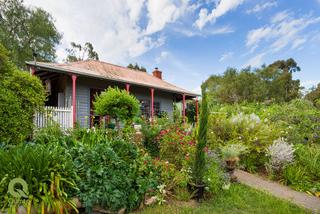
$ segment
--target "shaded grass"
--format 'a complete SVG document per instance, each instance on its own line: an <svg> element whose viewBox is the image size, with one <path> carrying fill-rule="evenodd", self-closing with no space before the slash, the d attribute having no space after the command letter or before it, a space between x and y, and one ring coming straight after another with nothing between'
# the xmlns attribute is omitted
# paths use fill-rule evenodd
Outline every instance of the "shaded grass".
<svg viewBox="0 0 320 214"><path fill-rule="evenodd" d="M184 214L194 213L197 214L213 214L217 213L240 214L255 214L259 213L268 214L291 214L308 213L308 211L295 205L291 203L274 197L268 194L251 188L244 185L238 184L233 184L229 190L222 192L214 198L208 201L202 203L196 207L178 203L160 206L149 207L137 213L142 214L177 214L175 213Z"/></svg>

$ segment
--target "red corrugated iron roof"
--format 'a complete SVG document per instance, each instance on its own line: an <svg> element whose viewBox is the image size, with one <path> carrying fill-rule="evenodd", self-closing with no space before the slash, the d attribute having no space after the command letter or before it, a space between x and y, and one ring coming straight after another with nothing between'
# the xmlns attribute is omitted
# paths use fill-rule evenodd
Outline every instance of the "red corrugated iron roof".
<svg viewBox="0 0 320 214"><path fill-rule="evenodd" d="M145 72L138 71L124 67L100 61L94 60L87 60L83 61L74 62L66 63L58 63L32 62L25 62L29 65L37 67L56 70L61 72L78 74L79 75L100 78L105 79L127 83L156 88L177 93L185 94L189 96L198 96L198 94L189 91L174 85Z"/></svg>

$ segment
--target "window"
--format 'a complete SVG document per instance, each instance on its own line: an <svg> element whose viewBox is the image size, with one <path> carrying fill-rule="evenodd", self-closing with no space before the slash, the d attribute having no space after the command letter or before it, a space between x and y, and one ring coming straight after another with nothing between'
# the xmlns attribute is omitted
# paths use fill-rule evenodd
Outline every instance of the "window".
<svg viewBox="0 0 320 214"><path fill-rule="evenodd" d="M141 115L145 117L146 118L150 118L150 110L151 112L150 101L148 100L140 100L140 105Z"/></svg>
<svg viewBox="0 0 320 214"><path fill-rule="evenodd" d="M158 117L160 117L161 112L160 109L160 102L154 102L154 115Z"/></svg>
<svg viewBox="0 0 320 214"><path fill-rule="evenodd" d="M140 100L140 105L141 115L145 117L146 118L150 118L151 116L151 104L150 100ZM159 116L161 112L160 103L161 102L154 102L154 116Z"/></svg>

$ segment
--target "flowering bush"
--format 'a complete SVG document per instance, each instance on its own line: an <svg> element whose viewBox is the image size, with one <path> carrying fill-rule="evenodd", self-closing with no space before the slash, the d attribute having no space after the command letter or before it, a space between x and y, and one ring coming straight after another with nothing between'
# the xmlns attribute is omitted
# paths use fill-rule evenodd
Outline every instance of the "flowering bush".
<svg viewBox="0 0 320 214"><path fill-rule="evenodd" d="M280 139L275 140L273 144L269 146L267 150L267 154L270 158L269 163L268 161L267 167L274 172L278 172L283 169L283 168L294 160L294 153L295 149L294 149L292 144L288 144L283 138L278 138Z"/></svg>
<svg viewBox="0 0 320 214"><path fill-rule="evenodd" d="M161 131L159 136L160 148L160 159L168 161L176 166L177 170L179 170L184 166L188 166L192 163L193 155L195 151L195 140L191 132L185 131L183 128L172 125L170 128Z"/></svg>
<svg viewBox="0 0 320 214"><path fill-rule="evenodd" d="M209 143L211 149L215 149L224 146L230 142L237 142L247 147L247 153L241 157L241 161L244 166L250 171L256 171L260 167L264 167L266 159L261 157L265 157L266 148L271 145L274 140L280 137L282 133L278 131L276 127L267 120L263 119L262 121L258 115L250 113L250 114L231 112L232 113L217 112L210 115L209 120ZM228 111L231 109L227 109Z"/></svg>

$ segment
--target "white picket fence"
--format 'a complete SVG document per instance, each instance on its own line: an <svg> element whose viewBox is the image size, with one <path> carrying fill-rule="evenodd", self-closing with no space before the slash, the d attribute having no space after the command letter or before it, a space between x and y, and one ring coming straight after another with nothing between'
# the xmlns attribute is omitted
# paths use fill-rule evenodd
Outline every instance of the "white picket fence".
<svg viewBox="0 0 320 214"><path fill-rule="evenodd" d="M36 128L42 128L46 127L55 123L59 124L61 128L65 130L73 127L73 126L72 105L70 108L66 107L58 107L46 106L43 112L39 112L35 113L34 118L34 124Z"/></svg>

